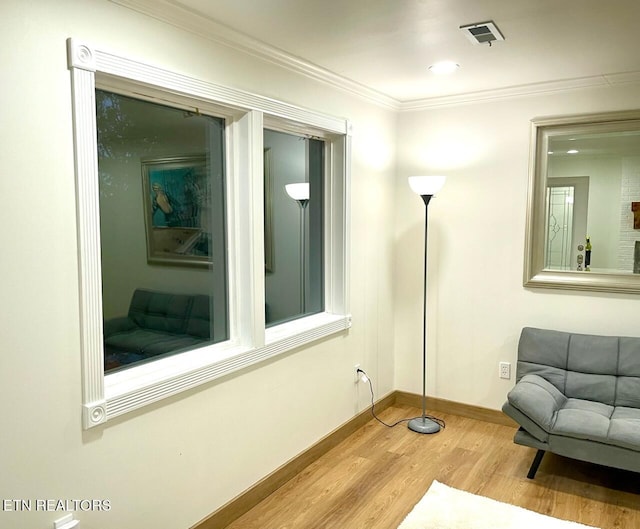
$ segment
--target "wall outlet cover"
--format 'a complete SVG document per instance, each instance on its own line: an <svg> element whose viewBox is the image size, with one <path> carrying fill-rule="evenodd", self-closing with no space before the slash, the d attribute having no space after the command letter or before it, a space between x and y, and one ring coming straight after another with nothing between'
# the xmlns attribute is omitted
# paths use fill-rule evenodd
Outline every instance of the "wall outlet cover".
<svg viewBox="0 0 640 529"><path fill-rule="evenodd" d="M503 379L510 379L511 377L511 364L508 362L500 362L499 365L499 377Z"/></svg>

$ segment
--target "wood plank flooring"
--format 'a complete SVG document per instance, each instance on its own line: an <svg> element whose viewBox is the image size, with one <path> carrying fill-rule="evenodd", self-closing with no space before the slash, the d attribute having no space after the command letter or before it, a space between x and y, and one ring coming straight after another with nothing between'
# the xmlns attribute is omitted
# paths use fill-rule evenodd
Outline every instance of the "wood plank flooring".
<svg viewBox="0 0 640 529"><path fill-rule="evenodd" d="M621 471L546 454L534 481L525 477L536 450L516 445L512 441L515 428L448 414L437 414L446 421L446 428L436 435L422 435L409 431L404 423L389 429L373 419L337 446L313 463L255 507L229 525L226 529L395 529L435 480L450 486L556 517L606 529L640 529L640 474ZM396 404L379 414L387 423L421 414L420 409Z"/></svg>

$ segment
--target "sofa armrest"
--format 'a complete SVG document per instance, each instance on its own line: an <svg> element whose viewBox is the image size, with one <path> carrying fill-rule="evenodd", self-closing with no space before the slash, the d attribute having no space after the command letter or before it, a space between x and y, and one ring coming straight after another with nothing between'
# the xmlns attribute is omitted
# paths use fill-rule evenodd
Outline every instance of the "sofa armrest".
<svg viewBox="0 0 640 529"><path fill-rule="evenodd" d="M107 320L104 323L104 337L105 339L113 335L118 333L125 332L138 328L138 326L128 317L124 316L122 317L118 317Z"/></svg>
<svg viewBox="0 0 640 529"><path fill-rule="evenodd" d="M568 398L560 392L555 386L540 376L530 374L523 377L509 393L507 397L509 404L529 419L543 430L548 433L552 430L554 424L559 410L563 407Z"/></svg>

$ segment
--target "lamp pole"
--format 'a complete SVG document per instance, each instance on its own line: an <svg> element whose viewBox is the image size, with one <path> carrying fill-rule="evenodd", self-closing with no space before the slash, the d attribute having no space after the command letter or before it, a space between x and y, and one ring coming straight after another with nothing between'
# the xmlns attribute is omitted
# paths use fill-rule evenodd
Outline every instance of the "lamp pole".
<svg viewBox="0 0 640 529"><path fill-rule="evenodd" d="M285 190L289 197L296 201L300 208L300 298L300 308L301 314L305 314L306 308L306 241L305 216L306 209L309 202L309 182L303 182L285 185Z"/></svg>
<svg viewBox="0 0 640 529"><path fill-rule="evenodd" d="M306 310L306 243L305 214L309 199L297 199L301 211L300 228L300 273L301 289L300 287L301 299L301 314L305 314Z"/></svg>
<svg viewBox="0 0 640 529"><path fill-rule="evenodd" d="M426 411L426 381L427 321L427 278L428 206L430 201L435 193L444 185L445 177L410 177L409 182L413 191L420 195L425 205L424 246L423 287L423 309L422 358L422 416L410 420L408 424L408 428L415 432L423 434L431 434L439 432L441 428L440 424L427 416Z"/></svg>

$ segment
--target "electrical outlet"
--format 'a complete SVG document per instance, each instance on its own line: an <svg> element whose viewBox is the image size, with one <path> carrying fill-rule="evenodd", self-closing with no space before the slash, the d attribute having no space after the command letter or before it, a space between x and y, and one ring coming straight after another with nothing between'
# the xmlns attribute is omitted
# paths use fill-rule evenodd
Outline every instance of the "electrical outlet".
<svg viewBox="0 0 640 529"><path fill-rule="evenodd" d="M355 364L354 369L354 382L355 384L359 383L361 374L357 371L360 369L360 364Z"/></svg>
<svg viewBox="0 0 640 529"><path fill-rule="evenodd" d="M71 513L55 521L54 522L54 529L68 529L79 528L79 520L75 520L73 514Z"/></svg>
<svg viewBox="0 0 640 529"><path fill-rule="evenodd" d="M511 379L511 364L508 362L500 362L499 365L499 377L503 379Z"/></svg>

